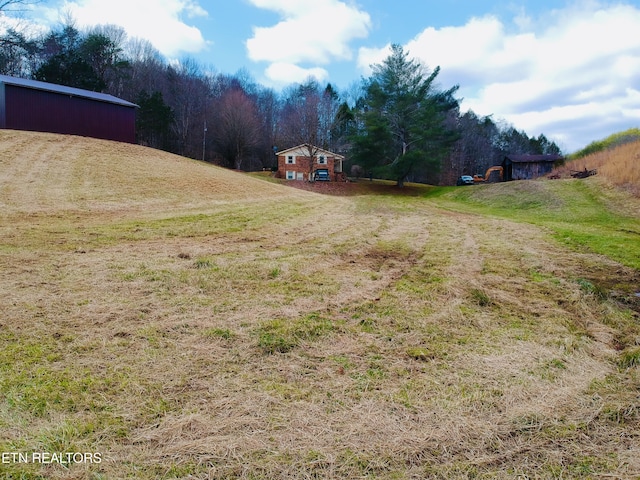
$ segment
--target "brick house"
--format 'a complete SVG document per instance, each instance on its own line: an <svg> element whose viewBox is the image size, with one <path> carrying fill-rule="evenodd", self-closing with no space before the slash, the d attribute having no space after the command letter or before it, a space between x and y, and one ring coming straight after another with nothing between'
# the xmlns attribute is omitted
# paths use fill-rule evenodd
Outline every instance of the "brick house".
<svg viewBox="0 0 640 480"><path fill-rule="evenodd" d="M337 181L344 178L343 167L343 163L344 157L329 151L313 146L306 144L302 144L277 153L278 159L278 168L277 177L289 180L305 180L312 181L320 175L323 179L326 174L330 181ZM311 169L309 164L310 158L310 149L314 156L312 160L313 164Z"/></svg>

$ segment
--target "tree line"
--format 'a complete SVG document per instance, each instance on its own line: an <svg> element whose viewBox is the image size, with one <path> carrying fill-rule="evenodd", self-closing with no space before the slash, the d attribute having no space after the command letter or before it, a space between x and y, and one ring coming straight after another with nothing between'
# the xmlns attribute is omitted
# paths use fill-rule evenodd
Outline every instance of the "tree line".
<svg viewBox="0 0 640 480"><path fill-rule="evenodd" d="M244 71L231 74L213 72L192 59L169 63L148 41L129 37L121 27L102 24L85 30L78 29L71 18L62 24L40 35L29 35L17 28L10 28L0 35L0 73L107 93L137 104L137 143L239 170L254 170L275 167L277 151L301 144L309 144L345 155L348 172L394 179L401 185L406 181L420 181L438 184L453 184L458 175L481 173L491 165L500 164L505 154L560 154L558 146L543 135L532 137L512 126L472 112L460 113L457 85L443 91L436 84L439 68L430 71L397 45L393 46L389 57L373 68L372 74L348 91L340 92L331 84L322 85L312 78L279 91L259 85Z"/></svg>

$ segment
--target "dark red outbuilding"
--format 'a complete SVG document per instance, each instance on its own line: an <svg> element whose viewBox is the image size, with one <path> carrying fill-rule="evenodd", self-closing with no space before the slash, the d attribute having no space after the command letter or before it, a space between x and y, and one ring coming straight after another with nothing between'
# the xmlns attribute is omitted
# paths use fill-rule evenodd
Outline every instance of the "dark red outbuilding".
<svg viewBox="0 0 640 480"><path fill-rule="evenodd" d="M135 109L137 105L110 95L38 81L0 75L0 128L70 134L133 143L135 142Z"/></svg>

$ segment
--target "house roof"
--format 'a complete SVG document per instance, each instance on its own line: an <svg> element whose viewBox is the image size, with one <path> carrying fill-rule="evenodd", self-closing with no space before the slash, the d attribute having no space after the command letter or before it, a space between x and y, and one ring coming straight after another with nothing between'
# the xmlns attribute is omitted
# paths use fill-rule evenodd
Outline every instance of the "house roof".
<svg viewBox="0 0 640 480"><path fill-rule="evenodd" d="M0 83L33 89L47 91L71 96L75 96L94 100L109 103L132 107L137 107L137 105L111 95L92 91L34 80L26 79L4 75L0 75Z"/></svg>
<svg viewBox="0 0 640 480"><path fill-rule="evenodd" d="M563 158L561 155L506 155L505 159L509 160L514 163L531 163L550 162L554 162Z"/></svg>
<svg viewBox="0 0 640 480"><path fill-rule="evenodd" d="M333 157L337 159L343 160L344 156L335 153L315 146L312 147L316 151L316 155L321 154ZM301 150L305 149L308 154L308 148L309 144L302 144L297 146L284 150L277 152L278 156L286 154L297 150Z"/></svg>

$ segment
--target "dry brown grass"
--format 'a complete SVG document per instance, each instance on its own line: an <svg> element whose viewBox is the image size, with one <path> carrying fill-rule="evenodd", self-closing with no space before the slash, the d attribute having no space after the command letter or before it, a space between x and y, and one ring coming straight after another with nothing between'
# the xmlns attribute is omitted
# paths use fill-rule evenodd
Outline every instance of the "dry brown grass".
<svg viewBox="0 0 640 480"><path fill-rule="evenodd" d="M41 134L0 132L0 270L0 307L0 449L4 451L98 451L106 457L100 465L0 465L10 477L39 478L637 478L640 473L640 376L637 366L618 368L619 351L640 342L637 314L601 292L587 289L585 281L604 271L632 284L638 273L600 256L564 250L537 227L443 210L419 198L384 196L332 197L291 189L141 147Z"/></svg>
<svg viewBox="0 0 640 480"><path fill-rule="evenodd" d="M163 152L138 146L98 140L89 140L77 137L3 130L0 134L0 183L2 187L1 206L4 215L16 213L51 214L51 209L82 214L106 213L134 215L171 212L174 208L184 212L192 208L198 210L222 203L252 202L262 197L295 196L295 192L253 179L238 182L236 173L200 162L196 162ZM184 175L185 168L191 173L188 177Z"/></svg>
<svg viewBox="0 0 640 480"><path fill-rule="evenodd" d="M567 162L567 164L555 170L552 174L569 177L571 170L598 169L598 176L603 178L611 185L623 188L627 190L637 197L640 197L640 142L634 142L600 152L572 161Z"/></svg>

